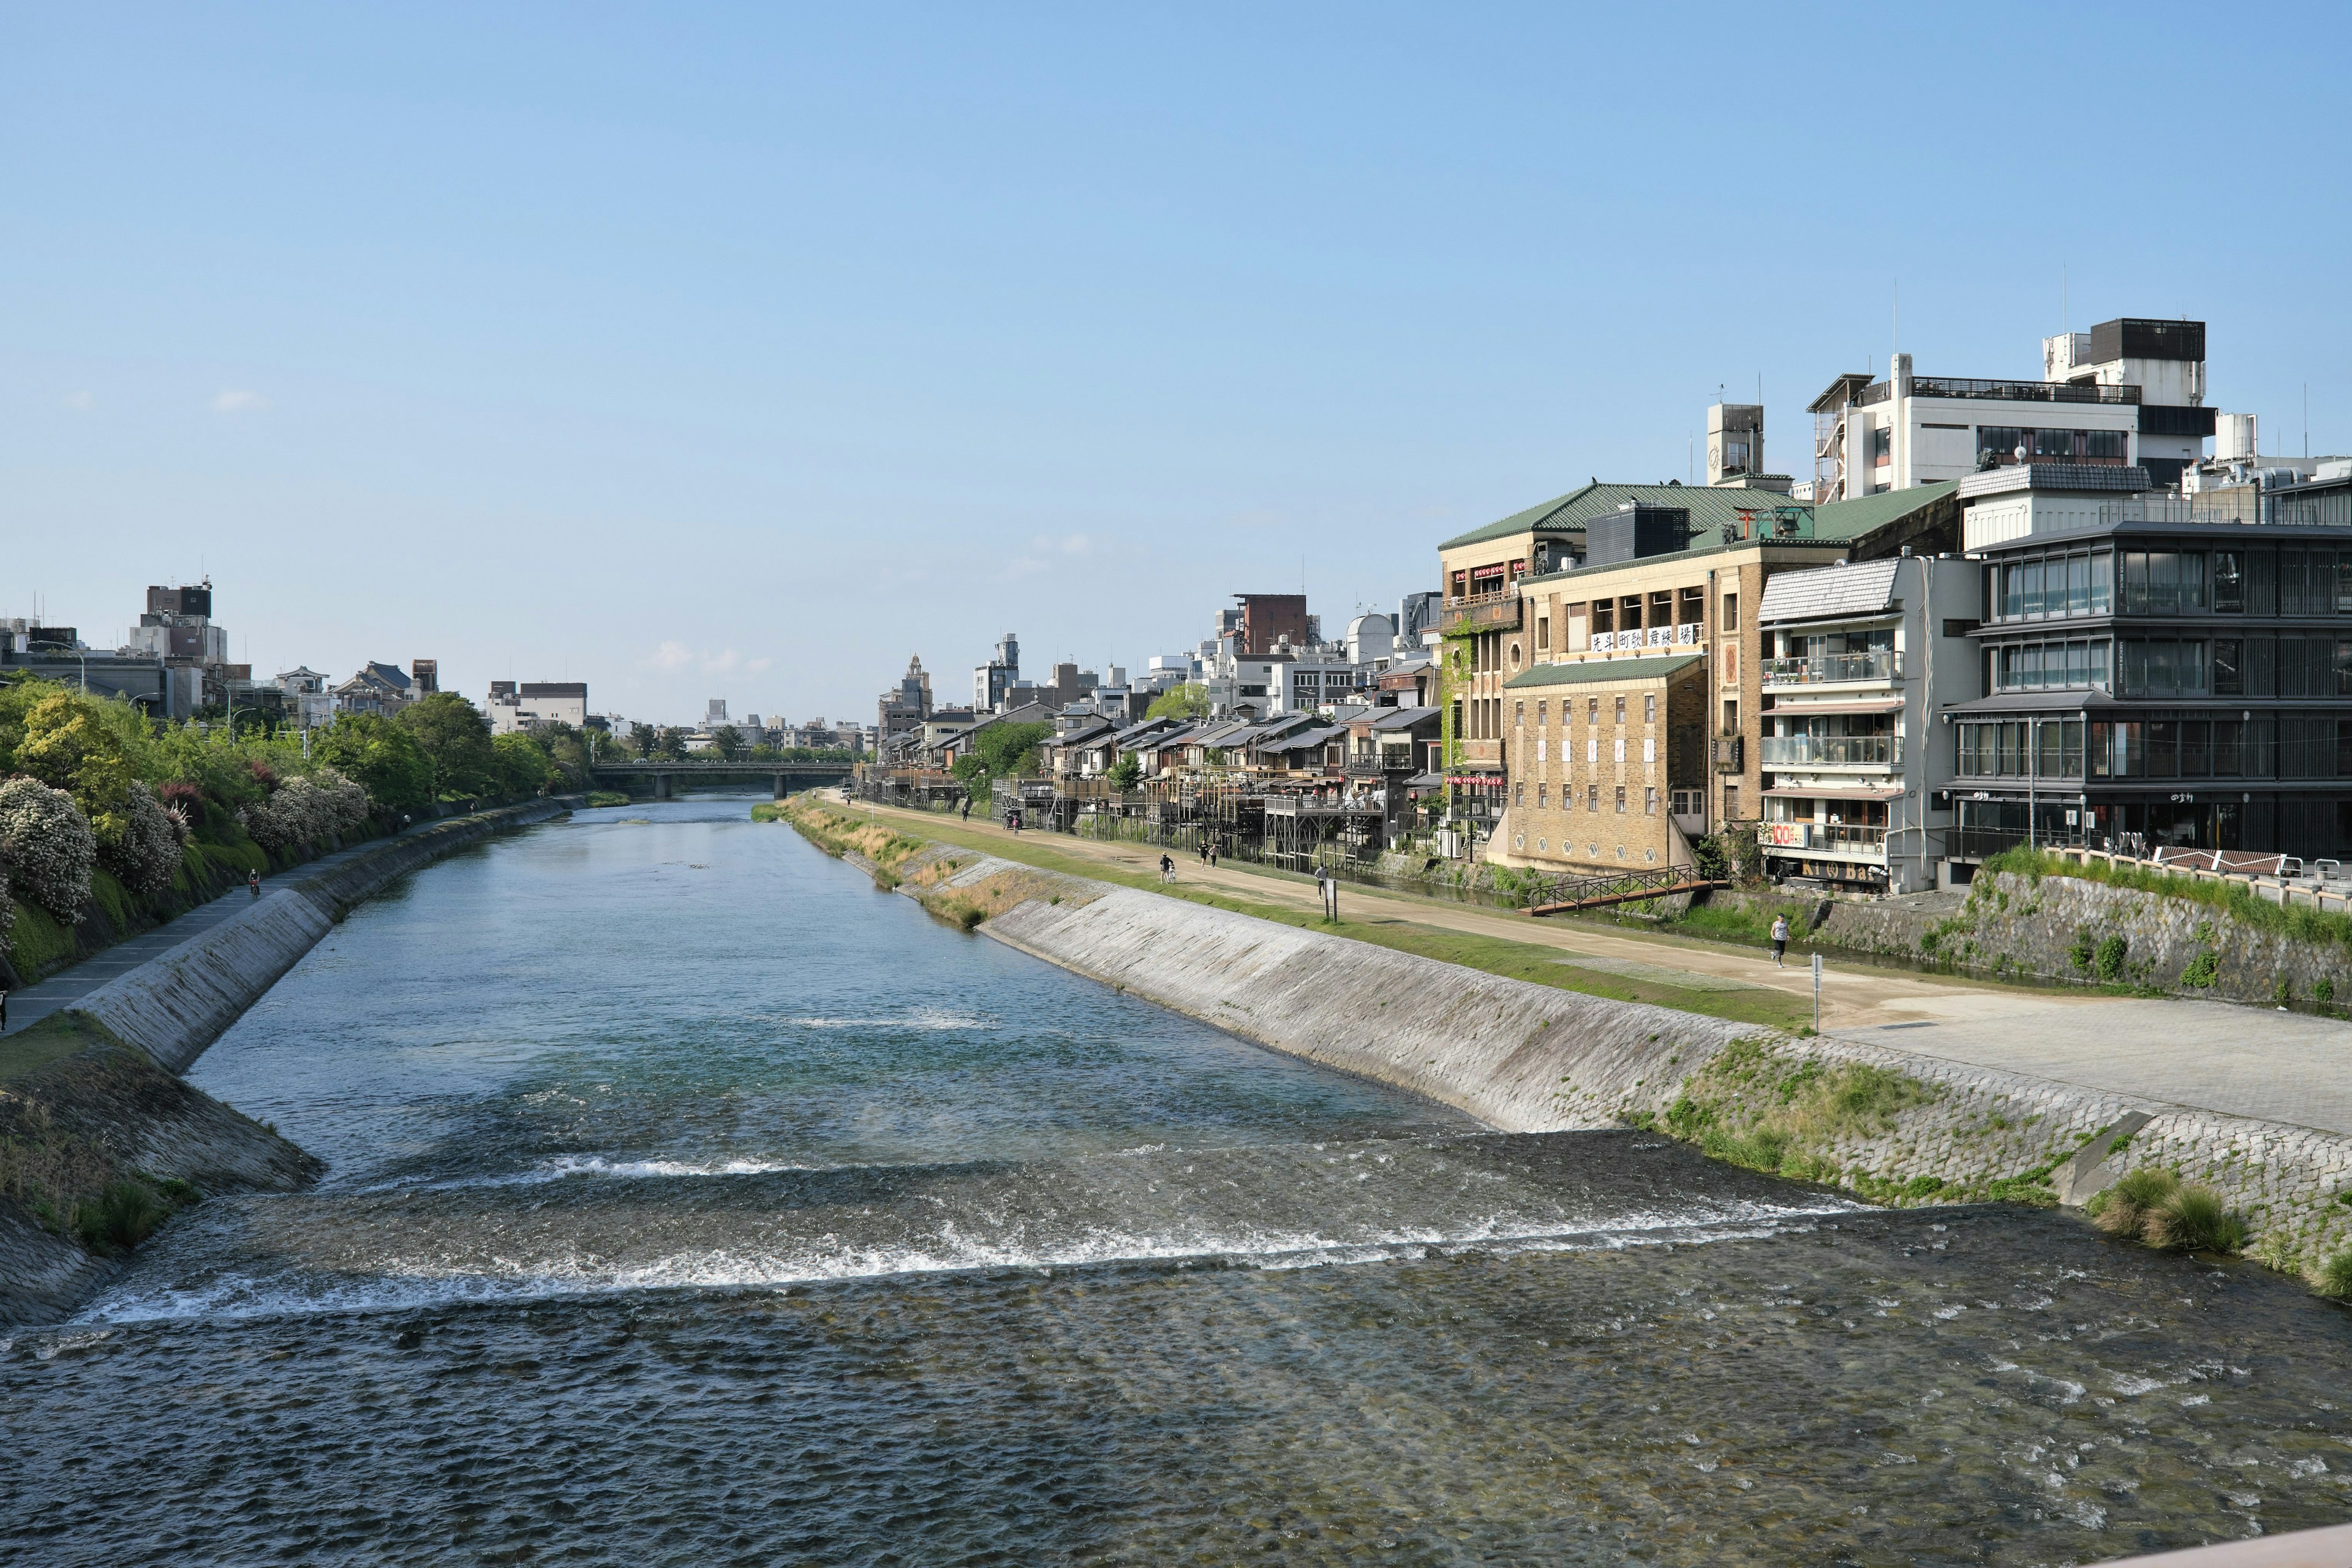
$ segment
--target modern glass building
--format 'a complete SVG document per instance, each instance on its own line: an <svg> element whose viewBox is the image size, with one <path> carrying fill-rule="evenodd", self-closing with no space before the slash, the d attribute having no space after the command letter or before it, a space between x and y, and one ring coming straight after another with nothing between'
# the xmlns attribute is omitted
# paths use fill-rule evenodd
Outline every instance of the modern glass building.
<svg viewBox="0 0 2352 1568"><path fill-rule="evenodd" d="M1975 860L2026 839L2146 853L2166 845L2334 858L2352 850L2352 516L2333 492L2352 489L2352 479L2318 479L2265 495L2259 511L2201 510L2196 498L2152 490L2141 468L2030 463L1980 473L1961 481L1964 548L1984 569L1984 618L1974 631L1983 697L1941 708L1954 750L1952 858Z"/></svg>

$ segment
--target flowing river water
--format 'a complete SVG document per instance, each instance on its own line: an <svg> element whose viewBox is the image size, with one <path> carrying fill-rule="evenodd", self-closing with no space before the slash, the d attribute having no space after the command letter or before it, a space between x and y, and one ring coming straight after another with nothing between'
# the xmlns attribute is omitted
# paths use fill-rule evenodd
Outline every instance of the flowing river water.
<svg viewBox="0 0 2352 1568"><path fill-rule="evenodd" d="M2109 1244L2074 1217L2012 1209L1880 1211L1721 1166L1638 1132L1496 1136L1445 1109L1265 1051L943 925L730 800L581 813L438 864L357 910L196 1065L192 1079L331 1162L312 1192L210 1200L174 1223L74 1322L0 1340L0 1560L33 1563L342 1562L827 1563L2073 1563L2352 1518L2352 1320L2279 1279Z"/></svg>

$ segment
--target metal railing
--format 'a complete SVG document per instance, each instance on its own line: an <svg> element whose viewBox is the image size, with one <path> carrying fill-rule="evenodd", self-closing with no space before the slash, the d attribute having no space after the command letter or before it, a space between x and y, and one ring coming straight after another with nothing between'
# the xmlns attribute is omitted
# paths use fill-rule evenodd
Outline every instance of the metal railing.
<svg viewBox="0 0 2352 1568"><path fill-rule="evenodd" d="M1902 763L1901 739L1891 734L1817 736L1810 735L1771 736L1762 737L1762 765L1769 767L1788 767L1806 765L1847 766L1894 766Z"/></svg>
<svg viewBox="0 0 2352 1568"><path fill-rule="evenodd" d="M1866 681L1890 681L1901 678L1900 657L1895 650L1876 650L1855 653L1774 658L1763 660L1761 680L1765 687Z"/></svg>
<svg viewBox="0 0 2352 1568"><path fill-rule="evenodd" d="M2107 386L2090 384L2007 381L1997 379L1914 375L1909 380L1909 395L1954 398L2029 402L2137 405L2142 401L2142 388L2131 385ZM1891 383L1875 383L1864 388L1855 400L1858 405L1870 405L1888 400L1894 395Z"/></svg>

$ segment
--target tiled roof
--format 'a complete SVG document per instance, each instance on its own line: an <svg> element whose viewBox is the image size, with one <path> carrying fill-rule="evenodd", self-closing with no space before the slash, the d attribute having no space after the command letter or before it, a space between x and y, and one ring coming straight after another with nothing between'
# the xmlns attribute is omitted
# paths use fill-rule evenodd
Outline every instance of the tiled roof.
<svg viewBox="0 0 2352 1568"><path fill-rule="evenodd" d="M1864 537L1895 521L1923 510L1954 494L1958 481L1943 481L1818 506L1814 510L1815 538L1845 541Z"/></svg>
<svg viewBox="0 0 2352 1568"><path fill-rule="evenodd" d="M1705 656L1694 653L1622 659L1591 659L1561 664L1539 664L1503 683L1508 689L1664 679L1702 661Z"/></svg>
<svg viewBox="0 0 2352 1568"><path fill-rule="evenodd" d="M1592 517L1612 514L1628 501L1685 508L1695 530L1735 521L1738 511L1770 505L1801 505L1770 491L1680 485L1602 483L1596 480L1579 489L1444 542L1439 548L1449 549L1530 531L1564 532L1583 530Z"/></svg>
<svg viewBox="0 0 2352 1568"><path fill-rule="evenodd" d="M1759 616L1764 622L1817 619L1831 616L1875 615L1890 609L1900 558L1889 557L1876 561L1775 574L1767 581Z"/></svg>

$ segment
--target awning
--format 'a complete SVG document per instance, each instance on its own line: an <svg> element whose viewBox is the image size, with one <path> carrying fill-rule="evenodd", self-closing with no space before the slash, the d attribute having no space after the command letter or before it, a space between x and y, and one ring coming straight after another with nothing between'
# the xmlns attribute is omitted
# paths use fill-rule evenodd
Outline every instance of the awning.
<svg viewBox="0 0 2352 1568"><path fill-rule="evenodd" d="M1813 715L1847 715L1885 713L1901 711L1905 700L1900 695L1891 697L1833 701L1792 703L1782 701L1768 711L1767 717L1799 717Z"/></svg>
<svg viewBox="0 0 2352 1568"><path fill-rule="evenodd" d="M1404 787L1410 790L1420 790L1443 788L1444 782L1444 776L1434 773L1425 773L1414 776L1406 782Z"/></svg>
<svg viewBox="0 0 2352 1568"><path fill-rule="evenodd" d="M1776 787L1762 792L1768 797L1872 801L1890 801L1901 798L1905 792L1899 788Z"/></svg>

